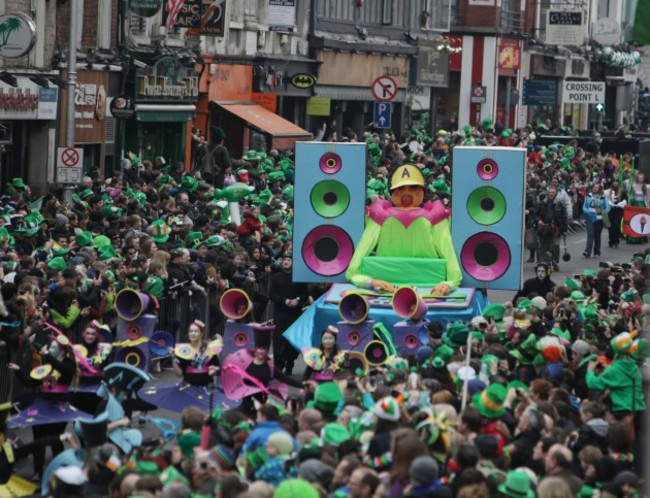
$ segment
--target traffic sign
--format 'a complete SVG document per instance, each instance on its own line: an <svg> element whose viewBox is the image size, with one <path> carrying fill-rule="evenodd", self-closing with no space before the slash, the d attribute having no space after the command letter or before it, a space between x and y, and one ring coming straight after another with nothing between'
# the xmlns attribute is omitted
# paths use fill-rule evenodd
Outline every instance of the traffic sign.
<svg viewBox="0 0 650 498"><path fill-rule="evenodd" d="M380 102L390 102L396 97L398 89L396 80L389 76L382 76L377 78L372 82L371 91L376 100Z"/></svg>
<svg viewBox="0 0 650 498"><path fill-rule="evenodd" d="M57 183L81 183L83 164L83 148L61 147L57 147Z"/></svg>
<svg viewBox="0 0 650 498"><path fill-rule="evenodd" d="M481 104L486 103L487 99L487 92L485 86L475 85L477 86L473 86L472 91L470 102L473 104Z"/></svg>
<svg viewBox="0 0 650 498"><path fill-rule="evenodd" d="M377 128L391 128L392 103L387 102L374 102L374 107L373 120Z"/></svg>
<svg viewBox="0 0 650 498"><path fill-rule="evenodd" d="M592 82L588 81L565 81L563 84L563 94L562 99L563 103L580 104L596 104L605 102L605 82L597 81Z"/></svg>

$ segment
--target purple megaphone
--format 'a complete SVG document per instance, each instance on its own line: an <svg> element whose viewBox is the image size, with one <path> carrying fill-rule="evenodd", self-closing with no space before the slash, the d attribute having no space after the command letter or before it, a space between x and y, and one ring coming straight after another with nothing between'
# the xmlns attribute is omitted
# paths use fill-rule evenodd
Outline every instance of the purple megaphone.
<svg viewBox="0 0 650 498"><path fill-rule="evenodd" d="M362 323L366 320L369 312L369 305L367 300L362 295L353 292L342 297L339 303L339 313L342 319L346 322L353 325Z"/></svg>
<svg viewBox="0 0 650 498"><path fill-rule="evenodd" d="M425 301L417 293L416 289L409 287L401 287L393 294L392 305L393 309L398 316L402 318L409 319L415 322L422 320L428 311L428 307Z"/></svg>

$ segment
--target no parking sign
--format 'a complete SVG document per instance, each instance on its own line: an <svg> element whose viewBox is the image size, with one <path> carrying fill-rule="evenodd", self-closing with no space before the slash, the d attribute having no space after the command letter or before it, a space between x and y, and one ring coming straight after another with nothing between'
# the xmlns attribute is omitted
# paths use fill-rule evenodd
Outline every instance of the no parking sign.
<svg viewBox="0 0 650 498"><path fill-rule="evenodd" d="M76 184L81 182L83 165L83 148L61 147L57 147L57 182L60 183Z"/></svg>

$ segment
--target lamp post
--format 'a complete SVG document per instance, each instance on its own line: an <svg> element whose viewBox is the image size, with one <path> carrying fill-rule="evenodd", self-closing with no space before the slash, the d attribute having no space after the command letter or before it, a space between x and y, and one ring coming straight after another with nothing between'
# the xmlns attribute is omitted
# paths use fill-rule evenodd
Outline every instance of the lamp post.
<svg viewBox="0 0 650 498"><path fill-rule="evenodd" d="M74 148L75 136L75 99L77 80L76 64L77 62L77 20L78 0L69 0L69 38L68 61L67 89L68 93L67 98L66 125L66 146L70 148ZM63 195L64 202L71 204L72 200L73 187L69 185L65 185Z"/></svg>

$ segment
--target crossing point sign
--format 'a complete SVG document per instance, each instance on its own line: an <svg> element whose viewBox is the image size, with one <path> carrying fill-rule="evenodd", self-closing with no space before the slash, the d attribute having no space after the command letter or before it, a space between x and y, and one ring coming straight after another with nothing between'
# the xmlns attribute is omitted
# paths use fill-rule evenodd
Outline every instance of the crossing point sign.
<svg viewBox="0 0 650 498"><path fill-rule="evenodd" d="M562 102L569 104L596 104L605 102L605 82L564 81L563 85Z"/></svg>

